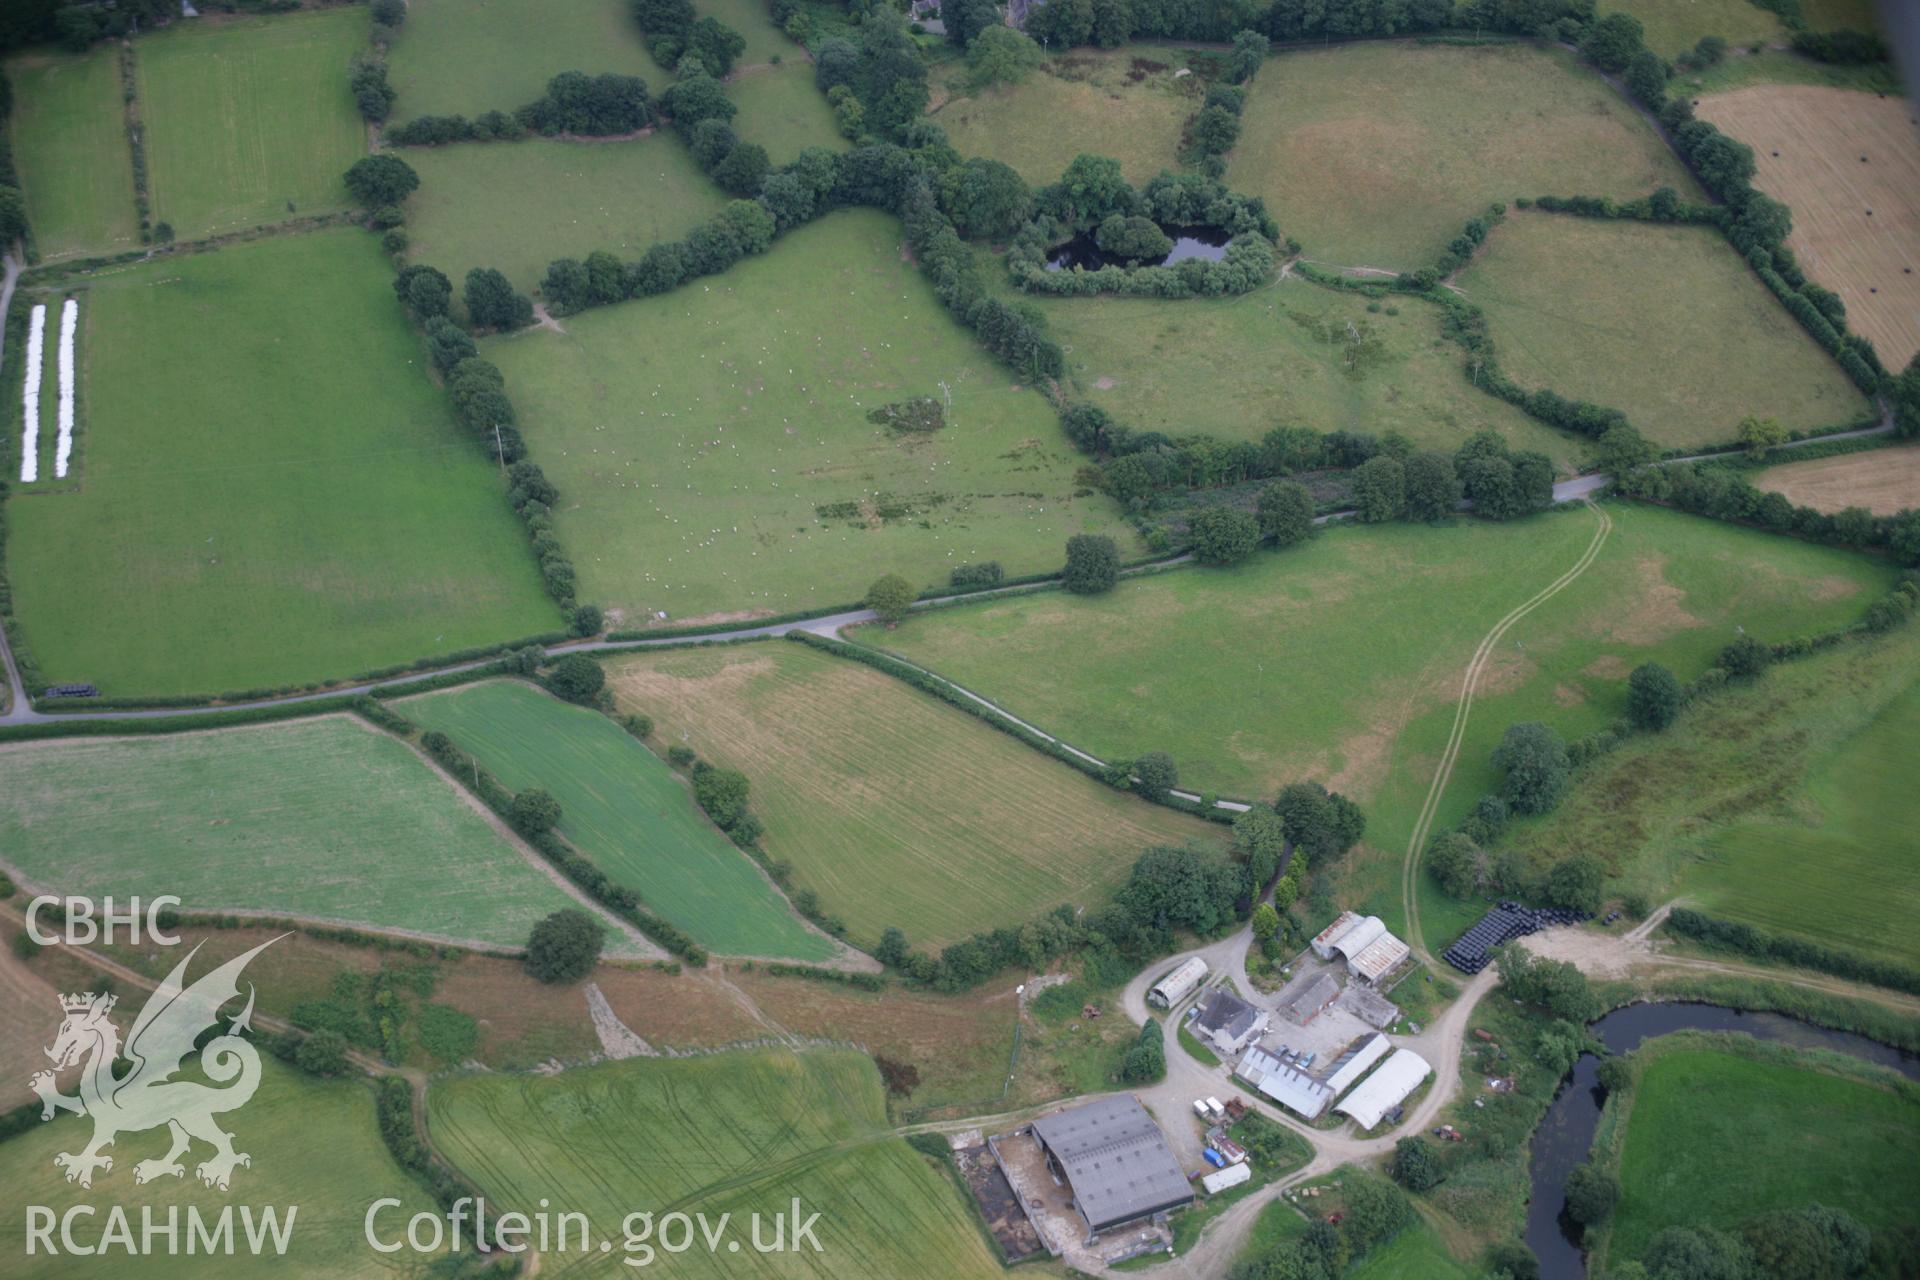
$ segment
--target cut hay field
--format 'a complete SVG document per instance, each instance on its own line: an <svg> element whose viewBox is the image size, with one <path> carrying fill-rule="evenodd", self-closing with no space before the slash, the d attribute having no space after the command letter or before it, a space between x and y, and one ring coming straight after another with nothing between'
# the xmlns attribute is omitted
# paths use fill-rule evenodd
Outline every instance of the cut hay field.
<svg viewBox="0 0 1920 1280"><path fill-rule="evenodd" d="M31 55L8 59L3 68L13 87L13 107L7 130L24 193L35 247L44 261L127 250L136 244L139 232L130 156L124 125L117 51L109 46L78 56Z"/></svg>
<svg viewBox="0 0 1920 1280"><path fill-rule="evenodd" d="M1603 0L1599 7L1600 16L1623 12L1643 23L1645 46L1670 61L1689 51L1704 36L1720 36L1731 46L1750 46L1757 42L1782 41L1788 36L1775 14L1747 0Z"/></svg>
<svg viewBox="0 0 1920 1280"><path fill-rule="evenodd" d="M349 60L366 47L366 16L358 8L343 8L204 26L179 24L141 39L135 49L136 78L145 135L153 220L170 223L181 240L345 208L349 200L341 175L367 151L366 131L346 84Z"/></svg>
<svg viewBox="0 0 1920 1280"><path fill-rule="evenodd" d="M1699 1047L1701 1040L1691 1037L1685 1047L1654 1046L1632 1100L1619 1168L1623 1194L1612 1222L1608 1258L1615 1263L1641 1256L1653 1235L1669 1225L1733 1227L1767 1212L1815 1203L1840 1207L1876 1232L1911 1227L1914 1198L1920 1195L1920 1166L1911 1157L1920 1132L1920 1096L1910 1084L1885 1085L1836 1075L1788 1056Z"/></svg>
<svg viewBox="0 0 1920 1280"><path fill-rule="evenodd" d="M1790 431L1837 426L1873 416L1872 405L1714 230L1530 213L1512 215L1494 231L1457 282L1470 300L1485 309L1502 369L1517 382L1620 409L1653 441L1670 449L1737 441L1739 423L1747 414L1776 419Z"/></svg>
<svg viewBox="0 0 1920 1280"><path fill-rule="evenodd" d="M590 1217L595 1247L544 1253L541 1272L569 1276L631 1275L621 1259L643 1257L621 1237L621 1219L639 1207L705 1214L709 1223L730 1212L739 1255L697 1248L673 1258L672 1273L682 1277L741 1275L887 1280L924 1271L929 1259L938 1259L938 1274L958 1280L989 1280L1002 1274L955 1183L888 1129L880 1081L870 1058L845 1050L735 1053L679 1061L634 1059L548 1076L471 1076L433 1087L428 1096L429 1126L437 1145L480 1186L491 1202L532 1211L543 1196ZM772 1240L772 1216L786 1211L797 1196L805 1216L817 1212L818 1253L809 1247L776 1255L751 1252L750 1216L761 1213L764 1240ZM598 1252L600 1239L611 1240L613 1252Z"/></svg>
<svg viewBox="0 0 1920 1280"><path fill-rule="evenodd" d="M490 110L512 111L541 97L551 77L565 71L641 75L655 93L666 88L624 0L579 0L559 6L536 0L492 0L478 5L459 0L409 0L405 22L389 51L389 81L398 94L392 118L403 121L430 114L478 115Z"/></svg>
<svg viewBox="0 0 1920 1280"><path fill-rule="evenodd" d="M138 1274L161 1278L256 1277L265 1269L245 1248L240 1205L250 1206L257 1217L269 1205L282 1216L298 1205L287 1251L269 1268L275 1276L327 1278L346 1276L423 1277L432 1273L437 1251L377 1254L366 1243L361 1222L373 1201L389 1196L402 1202L379 1218L382 1226L436 1210L432 1197L393 1161L378 1136L373 1095L363 1083L323 1082L298 1074L263 1052L260 1089L244 1107L219 1119L253 1163L234 1172L230 1193L203 1187L189 1162L205 1159L211 1148L196 1142L183 1179L165 1178L135 1187L132 1167L138 1160L165 1154L168 1136L163 1128L123 1133L113 1147L114 1169L97 1176L91 1191L66 1182L52 1161L56 1152L77 1150L93 1127L87 1119L65 1115L0 1143L0 1177L22 1202L46 1205L58 1216L83 1205L94 1212L73 1218L76 1244L96 1244L107 1229L109 1208L124 1208L138 1246L144 1206L163 1229L171 1208L182 1214L177 1256L166 1253L166 1236L154 1236L153 1255L138 1258ZM27 1254L24 1214L9 1214L0 1225L0 1248L9 1257L9 1277L118 1277L128 1274L128 1255L117 1246L85 1259L66 1252ZM210 1223L233 1207L235 1248L230 1254L186 1251L188 1205Z"/></svg>
<svg viewBox="0 0 1920 1280"><path fill-rule="evenodd" d="M1464 375L1462 350L1440 337L1440 310L1409 297L1388 302L1399 314L1369 311L1366 299L1288 278L1238 298L1176 300L1114 297L1026 299L1044 310L1055 337L1066 349L1074 391L1134 427L1179 435L1197 431L1253 441L1282 424L1380 434L1396 430L1422 447L1451 451L1477 431L1495 429L1517 449L1539 450L1566 466L1583 453L1578 439L1541 424L1500 399L1474 388ZM982 268L1005 276L997 260Z"/></svg>
<svg viewBox="0 0 1920 1280"><path fill-rule="evenodd" d="M768 830L761 843L770 855L793 863L796 885L817 891L827 910L844 918L857 941L871 944L889 926L901 927L915 944L936 948L979 930L1020 923L1063 901L1092 906L1124 878L1139 854L1155 844L1218 843L1220 829L1123 795L1068 767L1037 760L1029 747L874 670L787 642L639 655L610 664L609 677L622 708L652 715L660 742L686 743L707 759L742 769L754 781L753 808Z"/></svg>
<svg viewBox="0 0 1920 1280"><path fill-rule="evenodd" d="M421 186L408 202L409 261L438 267L454 282L456 299L467 271L475 267L497 267L522 291L535 291L552 260L608 249L626 261L637 259L656 242L679 239L727 203L727 196L701 173L679 140L657 133L645 139L617 142L578 142L533 138L516 142L405 149L402 157L420 173ZM509 191L539 194L539 198L501 198Z"/></svg>
<svg viewBox="0 0 1920 1280"><path fill-rule="evenodd" d="M1861 506L1876 514L1886 515L1920 507L1920 444L1906 444L1893 447L1769 467L1752 478L1757 489L1781 493L1797 505L1810 506L1826 513L1836 513L1850 506Z"/></svg>
<svg viewBox="0 0 1920 1280"><path fill-rule="evenodd" d="M1227 181L1238 190L1264 197L1284 233L1301 241L1310 260L1404 271L1428 264L1468 219L1498 200L1574 192L1631 198L1668 184L1689 195L1697 190L1680 163L1629 102L1566 52L1512 44L1474 48L1363 41L1326 50L1291 52L1270 60L1256 78L1245 109L1242 139L1232 156Z"/></svg>
<svg viewBox="0 0 1920 1280"><path fill-rule="evenodd" d="M1504 527L1464 521L1438 529L1379 526L1334 529L1302 548L1261 554L1232 570L1185 570L1128 582L1103 598L1048 595L941 610L866 638L954 679L1082 748L1111 759L1162 749L1175 757L1183 784L1241 798L1270 796L1284 783L1311 776L1362 801L1369 816L1366 844L1384 856L1354 859L1350 893L1383 917L1401 915L1397 882L1390 883L1450 732L1461 677L1480 638L1506 613L1573 567L1596 533L1596 515L1572 509ZM1586 574L1512 628L1481 680L1466 738L1438 819L1444 828L1498 782L1488 756L1509 723L1544 719L1570 739L1603 726L1622 713L1630 668L1657 659L1687 679L1704 669L1741 626L1769 641L1852 622L1892 579L1892 570L1873 560L1651 508L1613 504L1611 533ZM1434 939L1454 923L1441 902L1432 918L1422 922Z"/></svg>
<svg viewBox="0 0 1920 1280"><path fill-rule="evenodd" d="M0 846L6 863L38 888L85 897L174 894L187 912L263 911L512 947L522 945L536 920L577 902L456 788L404 743L349 716L332 716L277 725L121 739L82 738L0 747Z"/></svg>
<svg viewBox="0 0 1920 1280"><path fill-rule="evenodd" d="M238 244L215 253L162 260L91 279L81 301L84 486L80 492L16 496L8 503L8 570L22 635L49 682L94 681L107 695L205 693L315 680L554 629L557 615L487 457L459 432L388 286L391 269L373 237L352 228Z"/></svg>
<svg viewBox="0 0 1920 1280"><path fill-rule="evenodd" d="M818 960L834 954L832 941L804 926L759 868L700 813L689 787L659 759L605 715L561 702L518 681L489 681L399 702L404 715L424 728L442 730L514 792L538 786L550 792L563 806L558 832L616 882L636 890L648 906L718 953Z"/></svg>
<svg viewBox="0 0 1920 1280"><path fill-rule="evenodd" d="M738 72L726 85L727 96L740 110L732 124L740 138L765 147L774 165L790 163L805 147L816 146L840 149L848 145L837 129L832 108L814 82L811 64L794 57L779 66Z"/></svg>
<svg viewBox="0 0 1920 1280"><path fill-rule="evenodd" d="M1019 84L968 92L965 62L952 62L936 76L935 106L929 118L942 127L960 154L1001 160L1035 186L1054 182L1077 155L1089 154L1118 159L1128 180L1138 185L1177 165L1182 132L1204 91L1196 76L1174 79L1174 73L1188 65L1188 55L1181 50L1149 45L1130 45L1118 50L1081 49L1052 58Z"/></svg>
<svg viewBox="0 0 1920 1280"><path fill-rule="evenodd" d="M1901 368L1920 350L1920 138L1916 138L1911 105L1897 94L1877 95L1816 85L1760 85L1702 98L1697 114L1754 149L1758 187L1791 207L1795 227L1787 242L1810 277L1843 297L1851 329L1871 339L1888 367Z"/></svg>
<svg viewBox="0 0 1920 1280"><path fill-rule="evenodd" d="M666 611L676 620L785 611L858 599L885 572L899 572L922 586L944 581L953 565L997 558L1012 576L1058 567L1066 537L1084 530L1116 534L1130 556L1138 545L1104 495L1077 496L1073 476L1080 464L1044 398L1017 383L942 310L924 279L903 258L898 223L875 211L840 212L784 237L773 252L674 293L567 317L565 334L537 330L487 341L483 351L502 368L535 456L562 494L555 521L579 572L580 594L639 622L646 611ZM931 435L898 435L867 417L890 402L951 393L946 426Z"/></svg>

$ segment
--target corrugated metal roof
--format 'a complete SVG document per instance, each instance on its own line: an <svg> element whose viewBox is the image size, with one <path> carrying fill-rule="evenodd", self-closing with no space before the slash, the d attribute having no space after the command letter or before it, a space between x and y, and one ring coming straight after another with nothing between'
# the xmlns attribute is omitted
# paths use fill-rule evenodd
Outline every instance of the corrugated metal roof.
<svg viewBox="0 0 1920 1280"><path fill-rule="evenodd" d="M1383 933L1358 953L1349 957L1349 965L1356 974L1370 982L1383 978L1409 956L1410 950L1408 944L1389 933Z"/></svg>
<svg viewBox="0 0 1920 1280"><path fill-rule="evenodd" d="M1064 1169L1077 1205L1092 1230L1098 1231L1191 1201L1193 1192L1179 1163L1154 1120L1133 1096L1116 1094L1036 1120L1032 1129Z"/></svg>
<svg viewBox="0 0 1920 1280"><path fill-rule="evenodd" d="M1426 1060L1413 1051L1401 1048L1335 1107L1336 1111L1351 1117L1364 1129L1369 1130L1377 1126L1382 1118L1416 1089L1432 1070Z"/></svg>
<svg viewBox="0 0 1920 1280"><path fill-rule="evenodd" d="M1391 1045L1385 1035L1376 1033L1334 1062L1332 1071L1326 1078L1326 1085L1336 1097L1354 1084L1367 1070L1389 1052Z"/></svg>
<svg viewBox="0 0 1920 1280"><path fill-rule="evenodd" d="M1350 929L1333 940L1332 947L1350 960L1387 933L1384 922L1374 916L1367 916L1355 922Z"/></svg>

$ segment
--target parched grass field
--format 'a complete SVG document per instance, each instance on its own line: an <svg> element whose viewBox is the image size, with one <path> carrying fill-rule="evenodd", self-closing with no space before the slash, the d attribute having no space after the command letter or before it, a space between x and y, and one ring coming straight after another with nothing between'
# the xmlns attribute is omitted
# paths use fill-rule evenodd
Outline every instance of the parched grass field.
<svg viewBox="0 0 1920 1280"><path fill-rule="evenodd" d="M1720 36L1731 46L1749 46L1757 42L1784 40L1787 34L1775 15L1748 0L1604 0L1599 7L1600 16L1624 12L1643 23L1645 46L1670 60L1690 51L1702 36Z"/></svg>
<svg viewBox="0 0 1920 1280"><path fill-rule="evenodd" d="M420 173L421 186L408 202L409 261L438 267L454 282L456 301L467 271L475 267L497 267L522 291L535 291L552 260L608 250L631 262L657 242L679 239L726 204L727 196L700 171L677 138L658 133L644 139L616 142L580 142L535 138L514 142L405 149L402 157Z"/></svg>
<svg viewBox="0 0 1920 1280"><path fill-rule="evenodd" d="M206 693L315 680L553 629L557 617L492 464L457 428L388 286L390 267L371 235L347 228L271 239L95 276L82 297L83 491L14 497L9 504L8 569L22 633L48 681L93 681L108 695Z"/></svg>
<svg viewBox="0 0 1920 1280"><path fill-rule="evenodd" d="M1768 468L1752 478L1754 485L1762 490L1783 493L1791 502L1833 514L1850 506L1861 506L1876 514L1885 515L1920 507L1920 444L1908 444L1808 461L1784 463Z"/></svg>
<svg viewBox="0 0 1920 1280"><path fill-rule="evenodd" d="M1697 190L1680 163L1629 102L1566 52L1515 45L1464 47L1363 42L1324 50L1291 52L1270 60L1256 78L1245 109L1242 139L1232 155L1227 182L1236 189L1264 197L1284 233L1302 242L1307 258L1328 263L1406 271L1432 262L1465 221L1495 202L1523 196L1576 193L1631 198L1668 184L1689 195Z"/></svg>
<svg viewBox="0 0 1920 1280"><path fill-rule="evenodd" d="M688 1060L632 1059L549 1076L469 1076L435 1087L428 1096L429 1126L437 1145L480 1186L492 1202L532 1212L542 1197L590 1217L595 1247L544 1253L541 1270L567 1276L631 1274L621 1259L641 1256L622 1238L622 1219L637 1208L705 1214L710 1223L729 1212L738 1255L697 1248L671 1258L673 1274L684 1277L741 1275L887 1280L923 1271L936 1258L940 1275L963 1280L990 1280L1003 1274L953 1180L889 1132L879 1076L866 1056L845 1050L740 1052ZM762 1240L772 1240L772 1216L787 1212L797 1196L806 1215L820 1214L815 1230L821 1248L760 1255L751 1251L750 1215L762 1214ZM612 1253L598 1252L599 1239L612 1240Z"/></svg>
<svg viewBox="0 0 1920 1280"><path fill-rule="evenodd" d="M124 125L117 49L104 45L82 56L26 55L7 60L3 69L13 86L13 108L7 131L27 204L27 213L36 249L44 261L125 250L135 246L139 232L130 156Z"/></svg>
<svg viewBox="0 0 1920 1280"><path fill-rule="evenodd" d="M1873 415L1872 405L1714 230L1517 212L1495 229L1458 282L1470 300L1485 309L1502 368L1517 382L1620 409L1652 440L1668 448L1734 442L1739 422L1748 414L1775 419L1790 430L1837 426Z"/></svg>
<svg viewBox="0 0 1920 1280"><path fill-rule="evenodd" d="M535 457L562 493L555 520L578 569L581 597L614 607L636 623L644 611L667 611L673 618L779 612L858 599L881 574L897 571L922 586L944 581L953 565L997 558L1012 576L1059 566L1066 537L1084 531L1116 534L1130 556L1138 545L1104 495L1077 496L1073 476L1080 464L1044 398L1019 384L946 313L901 250L898 223L875 211L840 212L784 237L773 252L676 292L566 318L566 334L537 330L487 341L483 351L502 368ZM889 403L951 394L945 427L930 435L899 435L867 417Z"/></svg>
<svg viewBox="0 0 1920 1280"><path fill-rule="evenodd" d="M489 0L481 5L462 0L410 0L405 21L389 52L389 82L398 93L392 118L400 122L430 113L476 116L492 109L510 112L542 96L551 77L565 71L641 75L656 94L667 87L641 42L641 35L624 0L578 0L559 6L536 0Z"/></svg>
<svg viewBox="0 0 1920 1280"><path fill-rule="evenodd" d="M1495 429L1517 449L1536 449L1567 465L1583 452L1576 437L1547 427L1467 381L1461 349L1441 338L1439 309L1409 297L1388 302L1399 314L1369 311L1366 299L1287 278L1250 294L1221 299L1077 298L1032 297L1066 351L1076 395L1100 405L1130 426L1178 435L1197 431L1254 441L1278 425L1300 425L1323 431L1401 432L1422 447L1451 451L1477 431ZM996 261L985 268L1005 275Z"/></svg>
<svg viewBox="0 0 1920 1280"><path fill-rule="evenodd" d="M278 725L120 739L80 738L0 747L0 846L6 863L49 892L89 896L176 895L188 912L254 910L424 933L455 940L521 946L535 921L576 901L407 745L348 716L330 716Z"/></svg>
<svg viewBox="0 0 1920 1280"><path fill-rule="evenodd" d="M1022 922L1063 901L1089 905L1124 879L1138 855L1155 844L1218 843L1220 829L1118 793L1073 769L1037 759L1029 747L870 668L777 640L751 646L641 654L610 664L609 679L623 708L652 715L660 742L685 742L707 759L741 768L754 782L753 809L767 827L763 848L794 865L796 885L817 890L826 909L844 918L857 940L872 943L888 925L903 928L914 943L935 948L979 930Z"/></svg>
<svg viewBox="0 0 1920 1280"><path fill-rule="evenodd" d="M815 84L811 64L789 56L781 66L736 73L726 86L727 95L740 109L732 124L740 138L765 147L774 165L790 163L805 147L818 146L839 149L847 145L837 128L831 106Z"/></svg>
<svg viewBox="0 0 1920 1280"><path fill-rule="evenodd" d="M1920 350L1920 138L1916 138L1912 108L1900 93L1877 95L1817 85L1760 85L1702 98L1697 114L1754 149L1758 187L1791 207L1795 227L1787 242L1810 277L1843 297L1851 329L1871 339L1888 367L1901 368Z"/></svg>
<svg viewBox="0 0 1920 1280"><path fill-rule="evenodd" d="M1920 1097L1910 1084L1887 1086L1837 1075L1789 1058L1689 1046L1654 1050L1633 1097L1620 1163L1623 1196L1613 1219L1609 1260L1639 1258L1652 1236L1669 1225L1732 1227L1772 1210L1817 1203L1838 1206L1875 1231L1911 1226L1914 1200L1920 1196L1920 1166L1911 1157L1920 1129Z"/></svg>
<svg viewBox="0 0 1920 1280"><path fill-rule="evenodd" d="M532 686L515 681L490 681L409 699L399 704L407 717L424 728L442 730L514 792L539 786L557 797L564 811L558 832L615 881L635 889L650 908L687 931L707 948L726 954L822 959L834 953L831 941L805 927L760 869L701 814L690 790L663 762L605 715L561 702Z"/></svg>
<svg viewBox="0 0 1920 1280"><path fill-rule="evenodd" d="M260 1088L244 1108L220 1117L221 1126L233 1132L235 1149L253 1156L251 1165L235 1170L229 1193L205 1188L192 1169L211 1149L196 1141L183 1178L164 1178L136 1187L132 1165L165 1154L168 1138L164 1128L122 1133L112 1148L114 1169L97 1176L91 1191L65 1181L52 1161L57 1152L78 1150L93 1129L89 1119L65 1115L0 1143L0 1177L22 1203L46 1205L58 1216L77 1206L92 1206L95 1213L74 1218L76 1243L99 1243L112 1205L125 1209L138 1247L144 1206L163 1227L172 1208L181 1214L178 1255L166 1253L166 1236L156 1236L153 1255L136 1258L139 1274L158 1277L256 1277L264 1264L245 1250L242 1204L258 1215L273 1205L284 1224L289 1207L298 1206L285 1257L273 1257L273 1274L303 1278L427 1276L439 1251L378 1254L367 1245L361 1223L372 1201L389 1196L402 1202L382 1212L382 1228L437 1209L430 1195L394 1162L379 1138L371 1090L351 1081L323 1082L301 1075L263 1052ZM9 1257L10 1277L118 1277L127 1274L129 1254L118 1245L94 1257L27 1252L24 1212L0 1220L0 1247ZM211 1225L230 1206L233 1211L234 1253L186 1252L188 1205ZM139 1002L123 995L123 1011Z"/></svg>
<svg viewBox="0 0 1920 1280"><path fill-rule="evenodd" d="M963 156L979 156L1004 161L1035 186L1054 182L1078 154L1091 154L1118 160L1128 180L1141 185L1164 169L1175 169L1183 130L1204 92L1196 77L1173 77L1189 63L1185 51L1149 45L1130 45L1118 50L1081 49L1052 58L1018 85L993 87L974 93L967 89L965 62L950 63L936 78L936 105L930 116Z"/></svg>
<svg viewBox="0 0 1920 1280"><path fill-rule="evenodd" d="M134 56L145 139L154 222L169 222L182 240L339 209L350 201L341 176L367 150L366 129L354 106L347 82L348 61L366 47L366 15L354 7L208 25L178 24L139 40Z"/></svg>

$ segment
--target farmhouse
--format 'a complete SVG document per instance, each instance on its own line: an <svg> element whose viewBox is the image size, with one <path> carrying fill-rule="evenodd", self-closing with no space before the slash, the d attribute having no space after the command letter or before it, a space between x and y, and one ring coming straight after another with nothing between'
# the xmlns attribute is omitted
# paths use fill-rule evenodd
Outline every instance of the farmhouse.
<svg viewBox="0 0 1920 1280"><path fill-rule="evenodd" d="M1397 1051L1334 1109L1353 1118L1362 1130L1371 1130L1421 1084L1431 1072L1431 1066L1419 1054L1404 1048Z"/></svg>
<svg viewBox="0 0 1920 1280"><path fill-rule="evenodd" d="M1351 911L1343 911L1330 925L1312 940L1312 949L1322 960L1331 960L1336 954L1344 959L1350 973L1365 982L1376 983L1389 974L1410 955L1410 946L1389 932L1383 922L1376 916L1361 916Z"/></svg>
<svg viewBox="0 0 1920 1280"><path fill-rule="evenodd" d="M1193 1191L1176 1157L1148 1111L1131 1095L1114 1095L1041 1118L1032 1124L1032 1131L1045 1153L1050 1167L1072 1190L1074 1207L1092 1239L1103 1233L1192 1203Z"/></svg>
<svg viewBox="0 0 1920 1280"><path fill-rule="evenodd" d="M1199 1003L1191 1023L1193 1034L1222 1054L1230 1056L1237 1053L1265 1030L1270 1016L1267 1011L1260 1009L1227 990L1216 988L1205 996Z"/></svg>
<svg viewBox="0 0 1920 1280"><path fill-rule="evenodd" d="M1197 988L1207 975L1209 969L1203 960L1196 956L1188 959L1164 977L1149 990L1148 1002L1162 1008L1169 1008L1183 1000Z"/></svg>

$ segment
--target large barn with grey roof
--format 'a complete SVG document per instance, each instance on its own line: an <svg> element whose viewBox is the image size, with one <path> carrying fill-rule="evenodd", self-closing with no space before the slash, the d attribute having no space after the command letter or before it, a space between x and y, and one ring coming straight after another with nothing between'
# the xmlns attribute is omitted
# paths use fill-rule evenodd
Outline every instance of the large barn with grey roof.
<svg viewBox="0 0 1920 1280"><path fill-rule="evenodd" d="M1177 1159L1150 1113L1131 1095L1113 1095L1037 1119L1031 1128L1055 1170L1072 1189L1075 1209L1085 1224L1091 1237L1192 1203L1194 1193Z"/></svg>

